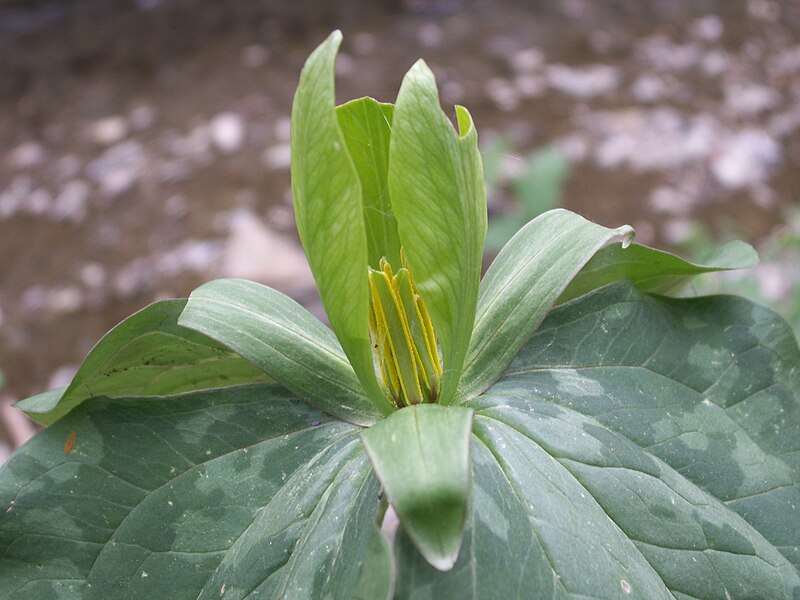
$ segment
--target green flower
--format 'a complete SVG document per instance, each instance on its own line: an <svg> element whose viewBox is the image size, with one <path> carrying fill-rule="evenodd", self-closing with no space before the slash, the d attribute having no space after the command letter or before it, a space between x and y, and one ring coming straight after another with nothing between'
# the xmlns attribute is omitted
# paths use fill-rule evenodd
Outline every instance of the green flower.
<svg viewBox="0 0 800 600"><path fill-rule="evenodd" d="M418 61L405 76L395 106L366 97L335 107L334 64L342 34L334 32L309 58L302 72L292 111L292 186L297 226L330 323L369 399L386 414L397 407L430 402L454 404L475 320L487 216L482 166L472 119L464 107L456 107L458 133L440 108L434 76L424 62Z"/></svg>

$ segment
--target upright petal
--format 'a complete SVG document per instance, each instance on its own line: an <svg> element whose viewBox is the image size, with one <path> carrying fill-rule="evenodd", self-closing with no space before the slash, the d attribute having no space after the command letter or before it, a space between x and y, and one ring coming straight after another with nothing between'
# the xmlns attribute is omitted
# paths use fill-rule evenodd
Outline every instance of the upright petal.
<svg viewBox="0 0 800 600"><path fill-rule="evenodd" d="M361 184L338 121L335 107L334 74L335 57L342 39L341 32L336 31L308 57L302 72L292 108L291 155L292 188L298 231L318 287L321 298L332 327L368 396L384 412L389 413L392 407L376 380L368 331L369 295L367 276L367 240L363 216Z"/></svg>

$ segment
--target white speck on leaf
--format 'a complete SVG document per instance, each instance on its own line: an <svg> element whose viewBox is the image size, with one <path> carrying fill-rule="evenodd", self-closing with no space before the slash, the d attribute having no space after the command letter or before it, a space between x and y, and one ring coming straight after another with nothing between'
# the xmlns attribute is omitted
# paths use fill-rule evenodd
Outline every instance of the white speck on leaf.
<svg viewBox="0 0 800 600"><path fill-rule="evenodd" d="M630 594L632 590L631 584L626 580L625 579L621 579L620 583L623 590L626 594Z"/></svg>

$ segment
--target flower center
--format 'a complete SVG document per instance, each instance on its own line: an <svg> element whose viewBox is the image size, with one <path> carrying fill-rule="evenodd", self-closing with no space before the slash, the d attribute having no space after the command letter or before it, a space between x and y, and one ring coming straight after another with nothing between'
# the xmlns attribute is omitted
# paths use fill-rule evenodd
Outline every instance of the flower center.
<svg viewBox="0 0 800 600"><path fill-rule="evenodd" d="M423 402L435 402L438 396L442 369L438 353L434 330L426 307L416 288L410 271L405 264L395 274L387 260L381 259L380 270L369 269L370 304L369 327L373 347L383 380L398 408Z"/></svg>

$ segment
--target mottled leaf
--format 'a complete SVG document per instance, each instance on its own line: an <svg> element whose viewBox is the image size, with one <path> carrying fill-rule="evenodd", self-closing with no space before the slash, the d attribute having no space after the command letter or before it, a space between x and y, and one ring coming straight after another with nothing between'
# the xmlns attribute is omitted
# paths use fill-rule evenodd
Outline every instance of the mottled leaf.
<svg viewBox="0 0 800 600"><path fill-rule="evenodd" d="M462 107L456 107L458 134L440 107L434 76L424 62L419 61L407 72L399 92L393 118L389 172L389 187L401 241L418 289L428 308L441 348L444 366L440 403L449 404L454 398L474 323L487 222L485 193L481 160L477 145L477 133L469 113Z"/></svg>
<svg viewBox="0 0 800 600"><path fill-rule="evenodd" d="M391 545L381 530L375 527L371 533L354 598L354 600L390 600L394 597L396 569Z"/></svg>
<svg viewBox="0 0 800 600"><path fill-rule="evenodd" d="M711 272L749 268L758 263L758 255L750 245L740 241L733 241L719 247L702 263L692 263L667 252L632 243L627 249L614 245L602 249L592 257L570 283L559 299L559 304L619 279L630 279L640 290L658 293L673 292L688 283L695 276Z"/></svg>
<svg viewBox="0 0 800 600"><path fill-rule="evenodd" d="M248 360L283 385L319 408L346 421L357 424L372 424L381 415L374 404L367 399L355 374L331 330L293 300L271 288L250 281L228 279L210 282L193 291L180 318L180 324L207 335Z"/></svg>
<svg viewBox="0 0 800 600"><path fill-rule="evenodd" d="M798 548L800 537L800 352L788 326L770 311L739 298L717 297L680 300L643 296L628 282L619 282L563 306L550 314L504 376L481 396L465 405L474 409L472 501L461 556L451 572L444 575L427 566L404 534L398 538L398 598L503 597L704 598L797 598L800 591Z"/></svg>
<svg viewBox="0 0 800 600"><path fill-rule="evenodd" d="M360 428L328 417L273 384L187 394L166 402L160 399L92 400L80 406L18 450L0 474L0 599L79 598L89 600L164 598L179 600L279 597L316 599L353 597L378 508L378 487L359 439ZM68 454L62 446L69 437L75 442Z"/></svg>
<svg viewBox="0 0 800 600"><path fill-rule="evenodd" d="M469 446L472 411L462 407L444 407L432 404L421 404L402 409L363 432L362 438L376 473L389 499L409 534L428 562L442 571L451 568L457 558L464 530L469 482Z"/></svg>
<svg viewBox="0 0 800 600"><path fill-rule="evenodd" d="M84 401L94 396L122 397L129 396L163 396L194 390L268 380L265 375L233 352L202 334L178 325L178 318L187 300L167 300L150 305L121 322L102 338L88 355L68 387L43 393L17 403L32 419L49 425Z"/></svg>

